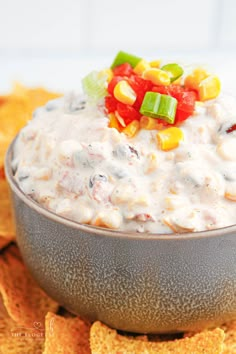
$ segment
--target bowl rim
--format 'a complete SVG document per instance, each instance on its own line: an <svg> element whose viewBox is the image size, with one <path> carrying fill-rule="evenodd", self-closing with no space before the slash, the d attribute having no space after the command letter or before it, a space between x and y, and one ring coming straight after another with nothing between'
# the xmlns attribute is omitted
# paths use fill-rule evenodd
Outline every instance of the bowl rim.
<svg viewBox="0 0 236 354"><path fill-rule="evenodd" d="M140 233L132 231L125 231L109 229L80 223L59 215L47 209L25 194L19 187L13 175L11 164L14 146L19 135L18 133L9 146L6 153L5 158L4 170L5 170L6 179L12 191L29 207L38 213L51 220L60 224L74 228L84 232L88 232L96 236L100 236L112 238L119 238L139 240L177 240L206 239L214 237L219 237L226 234L236 233L236 224L216 229L203 231L180 233L162 234L164 233Z"/></svg>

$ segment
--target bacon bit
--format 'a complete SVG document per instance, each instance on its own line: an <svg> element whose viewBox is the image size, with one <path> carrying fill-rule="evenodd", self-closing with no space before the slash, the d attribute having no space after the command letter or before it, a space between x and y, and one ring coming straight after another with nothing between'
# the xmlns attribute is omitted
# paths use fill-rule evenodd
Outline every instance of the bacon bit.
<svg viewBox="0 0 236 354"><path fill-rule="evenodd" d="M233 125L225 131L228 133L230 133L234 131L235 129L236 131L236 124Z"/></svg>

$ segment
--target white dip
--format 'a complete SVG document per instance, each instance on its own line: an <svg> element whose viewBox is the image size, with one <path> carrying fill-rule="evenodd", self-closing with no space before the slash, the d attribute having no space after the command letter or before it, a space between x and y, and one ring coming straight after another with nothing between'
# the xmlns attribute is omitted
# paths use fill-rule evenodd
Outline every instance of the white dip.
<svg viewBox="0 0 236 354"><path fill-rule="evenodd" d="M78 103L79 97L74 96L52 102L37 111L32 121L21 131L15 146L13 166L15 170L15 177L22 191L46 208L60 215L78 222L118 229L142 232L163 233L208 230L236 224L236 132L226 133L227 129L236 123L236 103L232 97L220 96L216 99L196 106L196 113L181 125L184 135L184 140L179 147L168 152L160 150L157 144L156 131L141 130L134 138L129 138L115 129L108 127L108 118L103 114L103 110L87 105L83 110Z"/></svg>

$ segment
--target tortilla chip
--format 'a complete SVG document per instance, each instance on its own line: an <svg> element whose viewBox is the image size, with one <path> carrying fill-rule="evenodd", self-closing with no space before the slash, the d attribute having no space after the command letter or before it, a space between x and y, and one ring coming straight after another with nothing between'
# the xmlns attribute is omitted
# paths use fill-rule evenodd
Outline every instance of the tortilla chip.
<svg viewBox="0 0 236 354"><path fill-rule="evenodd" d="M9 241L11 241L16 238L15 237L15 232L14 223L12 217L10 201L9 192L8 186L6 180L2 179L0 179L0 197L1 195L0 204L0 239L3 238Z"/></svg>
<svg viewBox="0 0 236 354"><path fill-rule="evenodd" d="M3 179L5 179L5 175L4 168L3 166L0 166L0 180Z"/></svg>
<svg viewBox="0 0 236 354"><path fill-rule="evenodd" d="M50 312L46 315L45 334L45 347L43 354L64 354L62 353L71 354L77 353L82 354L87 354L91 353L89 345L89 336L90 324L84 321L78 317L65 318L54 314Z"/></svg>
<svg viewBox="0 0 236 354"><path fill-rule="evenodd" d="M11 243L11 240L8 239L4 237L0 236L0 250L4 248L10 243Z"/></svg>
<svg viewBox="0 0 236 354"><path fill-rule="evenodd" d="M2 296L4 305L10 317L19 325L32 327L34 323L39 323L44 324L45 316L48 311L56 312L58 308L58 304L47 296L38 286L29 273L22 261L16 245L10 246L0 254L0 293Z"/></svg>
<svg viewBox="0 0 236 354"><path fill-rule="evenodd" d="M6 103L7 99L8 99L8 96L0 96L0 106Z"/></svg>
<svg viewBox="0 0 236 354"><path fill-rule="evenodd" d="M40 331L33 328L24 328L20 327L10 318L0 319L0 354L41 354L43 346L44 340L44 331Z"/></svg>
<svg viewBox="0 0 236 354"><path fill-rule="evenodd" d="M90 345L92 354L103 354L107 353L112 354L139 354L147 353L152 354L157 353L166 354L170 353L181 354L198 354L202 353L207 354L218 354L222 353L224 334L223 330L218 328L212 331L204 331L190 338L181 339L172 341L162 342L145 342L138 340L131 339L125 336L119 335L116 330L113 330L98 321L92 325L90 333Z"/></svg>
<svg viewBox="0 0 236 354"><path fill-rule="evenodd" d="M9 316L3 303L3 301L1 295L0 296L0 320L7 317L9 318Z"/></svg>
<svg viewBox="0 0 236 354"><path fill-rule="evenodd" d="M223 354L236 354L236 321L231 321L220 327L224 330L225 334L225 338L223 350Z"/></svg>

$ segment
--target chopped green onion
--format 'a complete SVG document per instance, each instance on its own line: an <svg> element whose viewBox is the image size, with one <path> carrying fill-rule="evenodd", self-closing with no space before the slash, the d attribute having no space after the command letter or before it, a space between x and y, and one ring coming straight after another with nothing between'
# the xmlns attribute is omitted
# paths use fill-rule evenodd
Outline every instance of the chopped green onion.
<svg viewBox="0 0 236 354"><path fill-rule="evenodd" d="M154 118L157 118L157 114L159 107L161 98L161 94L153 92L146 92L145 96L142 103L140 110L140 112L142 115Z"/></svg>
<svg viewBox="0 0 236 354"><path fill-rule="evenodd" d="M149 117L162 119L169 123L170 124L174 124L177 105L177 100L173 97L167 95L161 94L154 92L146 92L145 96L142 103L140 110L140 113L145 116L149 116Z"/></svg>
<svg viewBox="0 0 236 354"><path fill-rule="evenodd" d="M174 124L176 111L177 105L177 101L175 98L168 95L166 95L162 94L161 97L160 104L158 110L158 116L159 118L164 120L170 124Z"/></svg>
<svg viewBox="0 0 236 354"><path fill-rule="evenodd" d="M101 73L96 71L91 71L87 76L82 79L82 84L84 92L94 101L98 101L107 95L107 89L106 91L107 83L107 74L101 75Z"/></svg>
<svg viewBox="0 0 236 354"><path fill-rule="evenodd" d="M170 76L171 83L172 82L176 80L183 75L183 71L182 67L175 63L170 63L172 64L167 64L161 67L161 69L167 72Z"/></svg>
<svg viewBox="0 0 236 354"><path fill-rule="evenodd" d="M123 51L120 51L116 56L111 66L111 69L113 69L118 66L125 63L129 63L133 68L142 60L142 58L135 56L131 54L127 53Z"/></svg>

